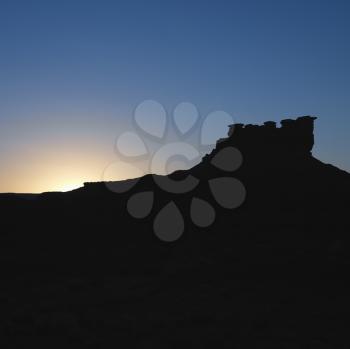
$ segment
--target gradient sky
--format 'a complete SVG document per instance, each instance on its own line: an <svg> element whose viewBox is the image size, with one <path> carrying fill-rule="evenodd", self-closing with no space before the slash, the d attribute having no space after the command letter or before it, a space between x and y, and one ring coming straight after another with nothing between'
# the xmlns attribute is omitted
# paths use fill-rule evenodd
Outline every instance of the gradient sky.
<svg viewBox="0 0 350 349"><path fill-rule="evenodd" d="M171 1L41 0L0 0L0 192L36 192L68 189L89 180L100 180L104 167L116 157L113 150L116 134L129 129L133 111L140 102L149 99L159 101L170 113L179 102L190 102L197 106L202 117L215 110L223 110L234 116L235 120L245 123L257 123L308 114L317 116L315 155L323 161L332 163L349 171L350 125L350 2L337 0L215 1Z"/></svg>

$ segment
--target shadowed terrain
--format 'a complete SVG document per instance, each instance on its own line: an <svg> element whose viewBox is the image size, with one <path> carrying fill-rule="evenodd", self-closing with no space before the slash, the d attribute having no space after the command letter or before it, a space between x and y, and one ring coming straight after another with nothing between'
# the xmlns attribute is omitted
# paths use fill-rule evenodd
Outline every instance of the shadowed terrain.
<svg viewBox="0 0 350 349"><path fill-rule="evenodd" d="M177 182L192 176L200 181L197 187L184 194L173 194L161 189L158 184L167 177L148 175L138 180L115 183L86 183L82 188L66 193L45 193L38 195L0 195L1 229L0 255L2 268L0 328L2 348L21 348L33 344L53 348L107 348L111 347L177 348L347 348L350 344L348 336L350 305L348 281L350 243L349 239L350 175L333 166L321 162L312 156L314 118L302 117L295 120L284 120L279 128L272 121L261 125L231 125L228 137L218 141L216 148L191 170L174 172L168 179ZM157 213L172 200L184 216L185 231L179 240L169 243L159 240L152 230ZM215 200L209 182L221 177L238 179L246 188L246 197L242 205L234 209L225 209ZM154 205L148 218L138 220L130 216L127 209L127 202L134 193L154 191ZM191 202L195 196L210 203L216 211L215 223L206 228L199 228L190 220ZM235 166L234 153L224 149L239 149L243 160L241 166ZM130 183L134 185L126 192L120 193L110 190L114 186L117 191ZM226 193L225 200L234 200L235 191Z"/></svg>

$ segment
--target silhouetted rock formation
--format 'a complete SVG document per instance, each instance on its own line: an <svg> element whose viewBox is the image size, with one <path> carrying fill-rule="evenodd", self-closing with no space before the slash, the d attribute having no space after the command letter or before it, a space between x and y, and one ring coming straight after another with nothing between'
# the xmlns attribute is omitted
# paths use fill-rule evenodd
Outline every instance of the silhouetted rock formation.
<svg viewBox="0 0 350 349"><path fill-rule="evenodd" d="M253 157L255 161L265 161L270 163L278 161L278 166L281 166L280 161L287 162L293 162L297 159L306 158L312 156L311 152L314 144L314 121L317 117L305 116L295 119L297 120L287 119L281 121L281 127L277 127L276 122L270 121L264 123L264 125L254 125L234 124L229 126L228 137L218 140L216 148L210 156L204 157L206 162L210 161L214 155L222 149L228 146L233 146L238 148L244 156L244 158Z"/></svg>
<svg viewBox="0 0 350 349"><path fill-rule="evenodd" d="M1 228L0 257L5 269L2 276L0 327L5 349L10 342L17 348L39 343L51 347L107 348L110 344L124 348L132 347L173 348L195 347L246 348L344 348L350 345L348 337L350 306L347 278L350 262L349 225L350 193L350 174L325 164L312 157L314 118L306 116L293 120L283 120L280 128L272 121L260 126L238 124L230 126L228 138L220 140L213 151L191 170L174 172L169 179L180 180L190 175L200 179L200 184L188 194L176 195L161 191L150 174L142 178L126 193L116 194L110 191L104 183L87 183L83 187L68 193L45 193L28 201L13 195L0 196ZM163 243L152 233L155 214L170 200L176 202L186 221L186 232L175 244ZM237 178L247 187L246 201L236 210L223 209L214 202L207 182L222 175ZM135 220L127 214L126 206L129 195L142 191L154 191L156 199L151 215L146 220ZM216 222L206 229L200 229L190 222L189 212L193 196L212 203L216 211ZM214 159L224 148L239 148L243 159L242 165L232 172L216 168ZM230 157L221 167L233 170ZM127 187L129 181L114 184Z"/></svg>
<svg viewBox="0 0 350 349"><path fill-rule="evenodd" d="M271 121L265 122L263 126L235 124L230 126L229 135L233 139L233 144L237 144L244 154L246 151L253 152L266 152L266 157L270 156L278 152L285 155L283 157L298 156L306 156L310 155L314 144L314 121L317 117L306 116L297 118L296 120L288 119L282 120L280 129L276 127L276 123Z"/></svg>

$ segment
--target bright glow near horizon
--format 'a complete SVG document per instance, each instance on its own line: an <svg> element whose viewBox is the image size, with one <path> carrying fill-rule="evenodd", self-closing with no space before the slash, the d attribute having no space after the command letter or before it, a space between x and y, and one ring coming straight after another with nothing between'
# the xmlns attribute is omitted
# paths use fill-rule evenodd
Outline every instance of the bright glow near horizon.
<svg viewBox="0 0 350 349"><path fill-rule="evenodd" d="M78 188L82 186L82 183L79 184L75 183L75 184L68 183L63 185L62 185L59 191L66 192L71 191Z"/></svg>
<svg viewBox="0 0 350 349"><path fill-rule="evenodd" d="M41 149L45 147L38 147L39 149L29 152L22 148L21 155L14 159L7 160L6 166L3 166L0 175L0 192L33 193L39 193L49 191L69 191L82 186L84 182L91 181L101 181L104 169L110 160L101 149L93 149L93 145L84 149L80 149L69 144L65 146L56 145L47 149ZM71 147L70 151L66 148Z"/></svg>

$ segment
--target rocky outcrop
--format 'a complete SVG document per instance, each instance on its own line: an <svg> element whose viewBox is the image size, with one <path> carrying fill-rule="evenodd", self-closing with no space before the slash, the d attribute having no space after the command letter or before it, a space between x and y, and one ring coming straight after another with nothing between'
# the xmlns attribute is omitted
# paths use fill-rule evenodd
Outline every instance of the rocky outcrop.
<svg viewBox="0 0 350 349"><path fill-rule="evenodd" d="M298 157L310 157L314 143L314 121L318 118L310 116L303 116L296 119L286 119L281 121L281 127L277 127L277 123L269 120L262 125L254 125L250 124L246 125L238 123L238 124L229 125L228 137L218 141L213 155L221 149L227 146L232 146L236 147L242 152L243 156L248 156L261 157L275 160L277 156L280 160Z"/></svg>

